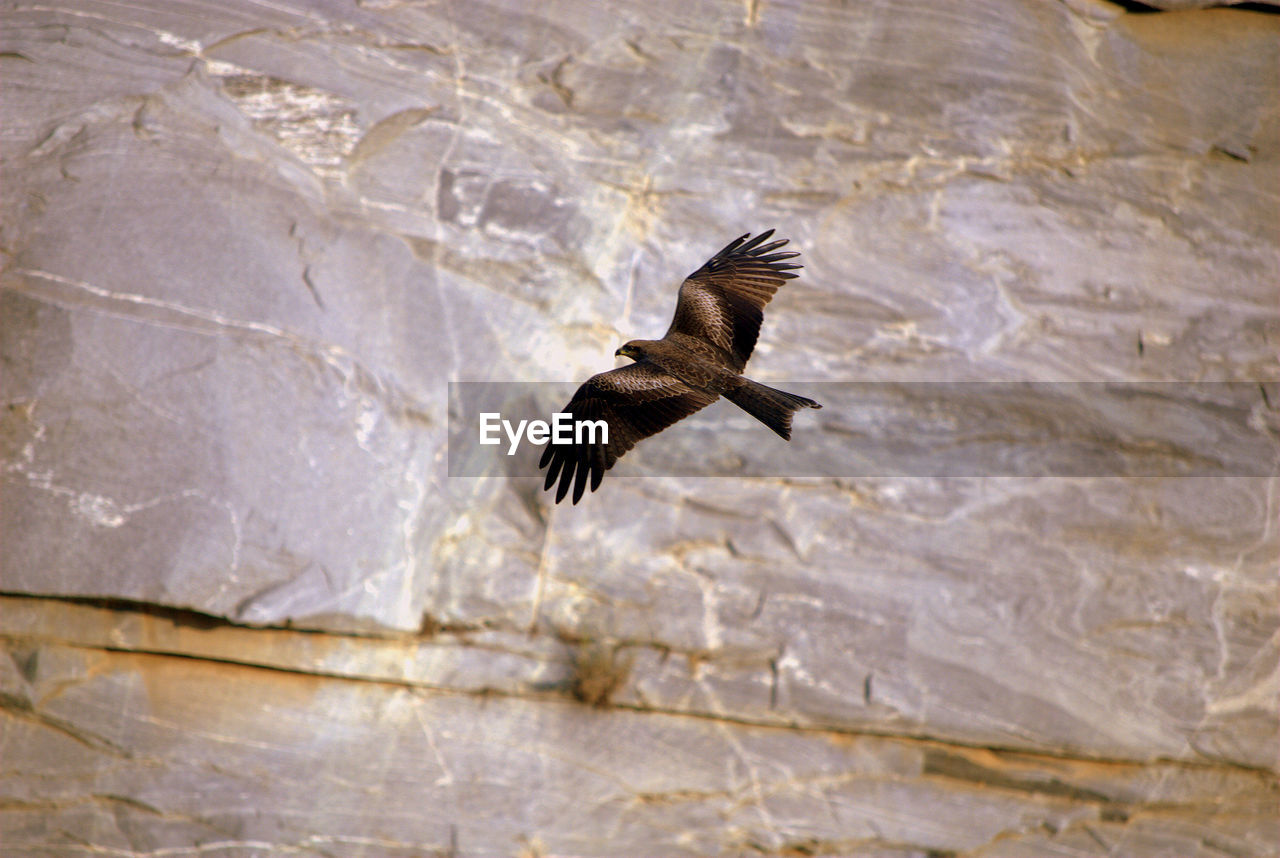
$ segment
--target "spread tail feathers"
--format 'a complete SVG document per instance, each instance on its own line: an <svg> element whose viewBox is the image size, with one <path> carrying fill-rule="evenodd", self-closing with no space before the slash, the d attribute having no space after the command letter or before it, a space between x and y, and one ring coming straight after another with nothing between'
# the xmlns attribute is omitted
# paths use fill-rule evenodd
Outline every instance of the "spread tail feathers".
<svg viewBox="0 0 1280 858"><path fill-rule="evenodd" d="M762 422L784 439L790 440L792 415L802 407L821 408L820 404L810 399L772 388L742 377L739 386L732 392L726 394L726 398Z"/></svg>

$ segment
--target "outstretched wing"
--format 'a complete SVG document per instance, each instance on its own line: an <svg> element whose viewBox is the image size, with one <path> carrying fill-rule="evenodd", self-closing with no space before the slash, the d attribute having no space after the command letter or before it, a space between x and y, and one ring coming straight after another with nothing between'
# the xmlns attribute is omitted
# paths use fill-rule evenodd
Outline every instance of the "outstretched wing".
<svg viewBox="0 0 1280 858"><path fill-rule="evenodd" d="M548 444L539 463L539 468L548 468L543 490L548 490L559 480L555 501L562 501L572 485L574 505L580 500L589 478L592 492L598 488L604 472L639 441L662 430L715 401L717 395L692 388L644 360L628 366L595 375L581 385L562 412L572 415L572 420L603 420L608 427L607 444L602 442L598 432L594 443Z"/></svg>
<svg viewBox="0 0 1280 858"><path fill-rule="evenodd" d="M666 336L677 333L707 340L729 354L737 372L742 372L755 346L763 316L763 310L785 280L797 277L791 270L803 266L783 261L799 256L798 252L774 252L789 242L786 238L764 244L773 233L772 229L753 238L747 234L730 243L682 283L673 322Z"/></svg>

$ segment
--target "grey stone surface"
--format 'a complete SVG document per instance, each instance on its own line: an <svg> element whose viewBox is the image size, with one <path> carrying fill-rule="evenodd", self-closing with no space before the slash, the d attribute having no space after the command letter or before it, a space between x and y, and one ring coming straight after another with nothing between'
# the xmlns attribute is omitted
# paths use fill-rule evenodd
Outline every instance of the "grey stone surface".
<svg viewBox="0 0 1280 858"><path fill-rule="evenodd" d="M7 4L0 13L0 254L0 773L0 843L12 854L392 855L465 854L1272 855L1278 850L1277 444L1280 326L1280 18L1249 8L1142 14L1096 0L895 4L773 2L422 4L389 2ZM771 226L792 239L806 269L771 305L751 374L779 386L850 382L1105 382L1161 386L1167 405L1122 425L1118 476L870 476L849 464L895 439L932 438L952 413L917 399L883 423L841 397L799 426L794 448L762 436L760 455L817 464L756 477L642 476L661 449L642 446L578 507L553 507L532 478L448 476L449 381L572 381L607 368L618 343L663 332L679 280L731 237ZM1045 387L1017 404L1057 440L1098 422L1099 406ZM575 700L584 671L605 671L606 700ZM1200 477L1168 476L1188 454L1214 464ZM1226 404L1190 382L1240 382ZM669 430L673 446L708 437L693 422Z"/></svg>

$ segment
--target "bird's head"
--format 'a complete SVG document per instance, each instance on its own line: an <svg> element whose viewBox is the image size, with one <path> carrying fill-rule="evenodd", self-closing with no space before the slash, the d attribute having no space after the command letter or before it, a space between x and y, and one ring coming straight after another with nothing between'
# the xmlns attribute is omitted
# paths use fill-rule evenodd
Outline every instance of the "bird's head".
<svg viewBox="0 0 1280 858"><path fill-rule="evenodd" d="M623 345L615 351L615 356L623 356L631 358L633 360L640 360L643 355L642 351L634 340Z"/></svg>

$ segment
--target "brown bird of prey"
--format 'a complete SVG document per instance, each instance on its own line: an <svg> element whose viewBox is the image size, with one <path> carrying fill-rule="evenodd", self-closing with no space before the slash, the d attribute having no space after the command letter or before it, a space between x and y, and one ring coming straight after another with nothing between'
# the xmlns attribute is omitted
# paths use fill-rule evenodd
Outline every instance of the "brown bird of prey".
<svg viewBox="0 0 1280 858"><path fill-rule="evenodd" d="M775 252L789 242L785 239L765 243L773 233L772 229L752 238L749 233L731 242L682 283L673 320L662 340L631 340L614 353L633 359L633 364L596 375L581 385L563 411L574 421L606 421L608 443L548 443L538 467L548 469L543 490L559 482L555 502L563 500L572 485L574 505L581 499L589 479L592 492L598 488L604 472L639 441L657 433L724 396L789 441L793 413L802 407L821 408L820 403L755 382L741 375L757 341L765 307L786 280L799 276L791 271L802 266L784 261L799 256L798 252Z"/></svg>

